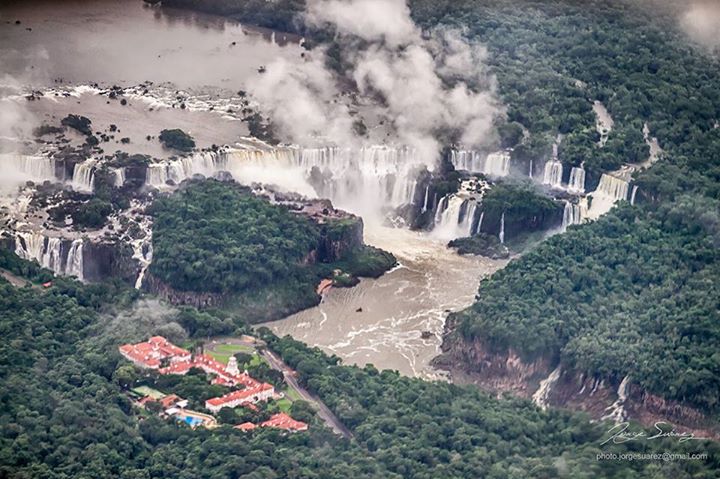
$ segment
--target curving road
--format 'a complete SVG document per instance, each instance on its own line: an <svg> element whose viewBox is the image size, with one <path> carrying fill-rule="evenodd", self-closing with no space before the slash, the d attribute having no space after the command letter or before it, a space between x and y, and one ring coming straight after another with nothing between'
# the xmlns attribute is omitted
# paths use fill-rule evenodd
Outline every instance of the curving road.
<svg viewBox="0 0 720 479"><path fill-rule="evenodd" d="M302 399L313 405L316 410L318 415L334 432L347 438L352 438L353 434L318 397L307 390L299 384L294 376L295 372L288 366L276 355L272 352L267 350L263 350L259 352L268 362L272 368L279 371L283 374L285 382L297 392Z"/></svg>

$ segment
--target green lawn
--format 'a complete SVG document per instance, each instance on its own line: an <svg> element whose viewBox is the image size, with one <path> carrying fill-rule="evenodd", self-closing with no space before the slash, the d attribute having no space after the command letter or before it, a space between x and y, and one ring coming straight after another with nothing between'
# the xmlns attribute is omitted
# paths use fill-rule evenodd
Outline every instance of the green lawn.
<svg viewBox="0 0 720 479"><path fill-rule="evenodd" d="M275 402L280 411L288 414L292 405L292 401L287 398L283 398L276 401Z"/></svg>
<svg viewBox="0 0 720 479"><path fill-rule="evenodd" d="M231 355L241 352L251 354L256 350L251 346L231 344L219 344L221 345L214 346L211 351L209 347L206 352L216 360L226 365Z"/></svg>
<svg viewBox="0 0 720 479"><path fill-rule="evenodd" d="M142 397L149 396L155 399L160 399L166 396L161 392L147 386L139 386L130 390Z"/></svg>
<svg viewBox="0 0 720 479"><path fill-rule="evenodd" d="M297 401L302 399L295 389L289 387L284 391L283 391L287 399L288 399L292 401Z"/></svg>

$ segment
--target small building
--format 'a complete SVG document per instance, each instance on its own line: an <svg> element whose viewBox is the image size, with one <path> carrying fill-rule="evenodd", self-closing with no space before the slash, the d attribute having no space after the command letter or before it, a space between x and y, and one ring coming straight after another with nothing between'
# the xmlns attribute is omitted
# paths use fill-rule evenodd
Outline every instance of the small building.
<svg viewBox="0 0 720 479"><path fill-rule="evenodd" d="M248 422L246 422L241 424L234 427L234 428L242 431L245 432L253 430L257 427L254 423Z"/></svg>
<svg viewBox="0 0 720 479"><path fill-rule="evenodd" d="M308 425L303 422L295 420L285 413L280 412L274 415L268 420L260 424L260 427L268 427L277 428L293 432L308 430Z"/></svg>

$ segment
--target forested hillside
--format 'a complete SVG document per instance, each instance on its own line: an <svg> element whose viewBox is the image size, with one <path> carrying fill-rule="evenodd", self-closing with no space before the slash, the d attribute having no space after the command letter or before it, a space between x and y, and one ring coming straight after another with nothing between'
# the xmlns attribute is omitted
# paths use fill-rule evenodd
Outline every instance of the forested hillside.
<svg viewBox="0 0 720 479"><path fill-rule="evenodd" d="M720 319L718 315L720 195L720 92L716 87L720 72L718 61L688 43L666 17L617 2L596 2L576 6L568 2L515 2L500 9L472 2L428 3L415 1L414 15L426 25L445 24L462 25L488 45L501 94L508 105L508 120L521 122L533 135L527 146L546 145L558 133L566 134L560 148L560 160L573 166L582 161L595 182L599 171L616 168L623 163L642 161L648 157L641 131L646 122L665 152L659 162L637 176L639 206L617 208L598 222L573 228L565 235L557 236L481 284L478 302L460 316L459 331L467 341L479 340L495 351L515 349L527 359L544 356L589 373L617 381L631 373L631 379L656 394L695 405L707 411L717 411L720 394ZM605 148L598 147L590 101L603 100L616 122Z"/></svg>
<svg viewBox="0 0 720 479"><path fill-rule="evenodd" d="M195 429L154 417L139 417L121 387L124 379L115 371L126 366L117 352L117 344L145 337L166 325L129 315L121 327L111 319L131 304L136 292L104 286L87 287L64 279L51 288L28 287L16 288L0 279L0 331L0 357L6 358L0 371L0 473L3 477L86 478L122 477L133 478L394 478L477 477L498 478L559 477L711 477L718 466L716 445L701 443L678 444L676 440L636 443L635 451L664 450L711 453L707 461L647 462L596 461L604 428L588 423L585 417L558 412L543 413L527 402L493 399L471 388L404 378L395 373L337 365L337 360L289 339L280 340L266 335L270 345L300 372L300 379L319 395L355 433L353 441L341 440L317 424L308 432L286 435L268 429L247 434L224 426L215 430ZM3 253L2 266L19 274L29 271L39 280L36 267ZM629 449L625 446L603 446L602 451L619 452Z"/></svg>

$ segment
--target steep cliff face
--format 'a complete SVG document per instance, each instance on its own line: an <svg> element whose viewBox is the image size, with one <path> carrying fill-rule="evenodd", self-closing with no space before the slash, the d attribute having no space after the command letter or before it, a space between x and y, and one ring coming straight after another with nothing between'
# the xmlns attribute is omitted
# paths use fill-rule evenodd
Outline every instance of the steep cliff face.
<svg viewBox="0 0 720 479"><path fill-rule="evenodd" d="M345 219L333 220L327 223L320 225L320 236L317 249L316 257L316 261L326 263L338 261L345 258L349 254L363 246L363 234L364 226L361 218L349 215Z"/></svg>
<svg viewBox="0 0 720 479"><path fill-rule="evenodd" d="M143 288L149 292L158 296L175 305L186 305L198 308L215 307L222 305L227 299L224 295L206 292L179 291L171 287L148 271L143 282Z"/></svg>
<svg viewBox="0 0 720 479"><path fill-rule="evenodd" d="M450 372L454 382L474 384L487 391L499 394L508 393L533 400L540 405L565 408L586 412L595 420L605 419L617 422L631 420L651 428L657 423L667 423L666 429L674 427L680 432L691 432L697 437L708 437L720 439L720 425L701 411L675 401L671 401L650 393L632 382L632 378L625 378L621 381L613 378L591 376L579 371L557 365L557 360L549 357L542 357L530 362L523 361L515 350L494 351L489 346L478 340L470 342L463 339L457 331L457 318L451 314L446 323L441 354L433 360L433 366ZM540 399L537 392L543 389Z"/></svg>
<svg viewBox="0 0 720 479"><path fill-rule="evenodd" d="M120 241L96 242L86 241L83 248L84 264L84 276L87 281L101 281L110 278L118 278L131 284L134 282L139 270L139 265L137 261L132 258L133 252L131 246Z"/></svg>

